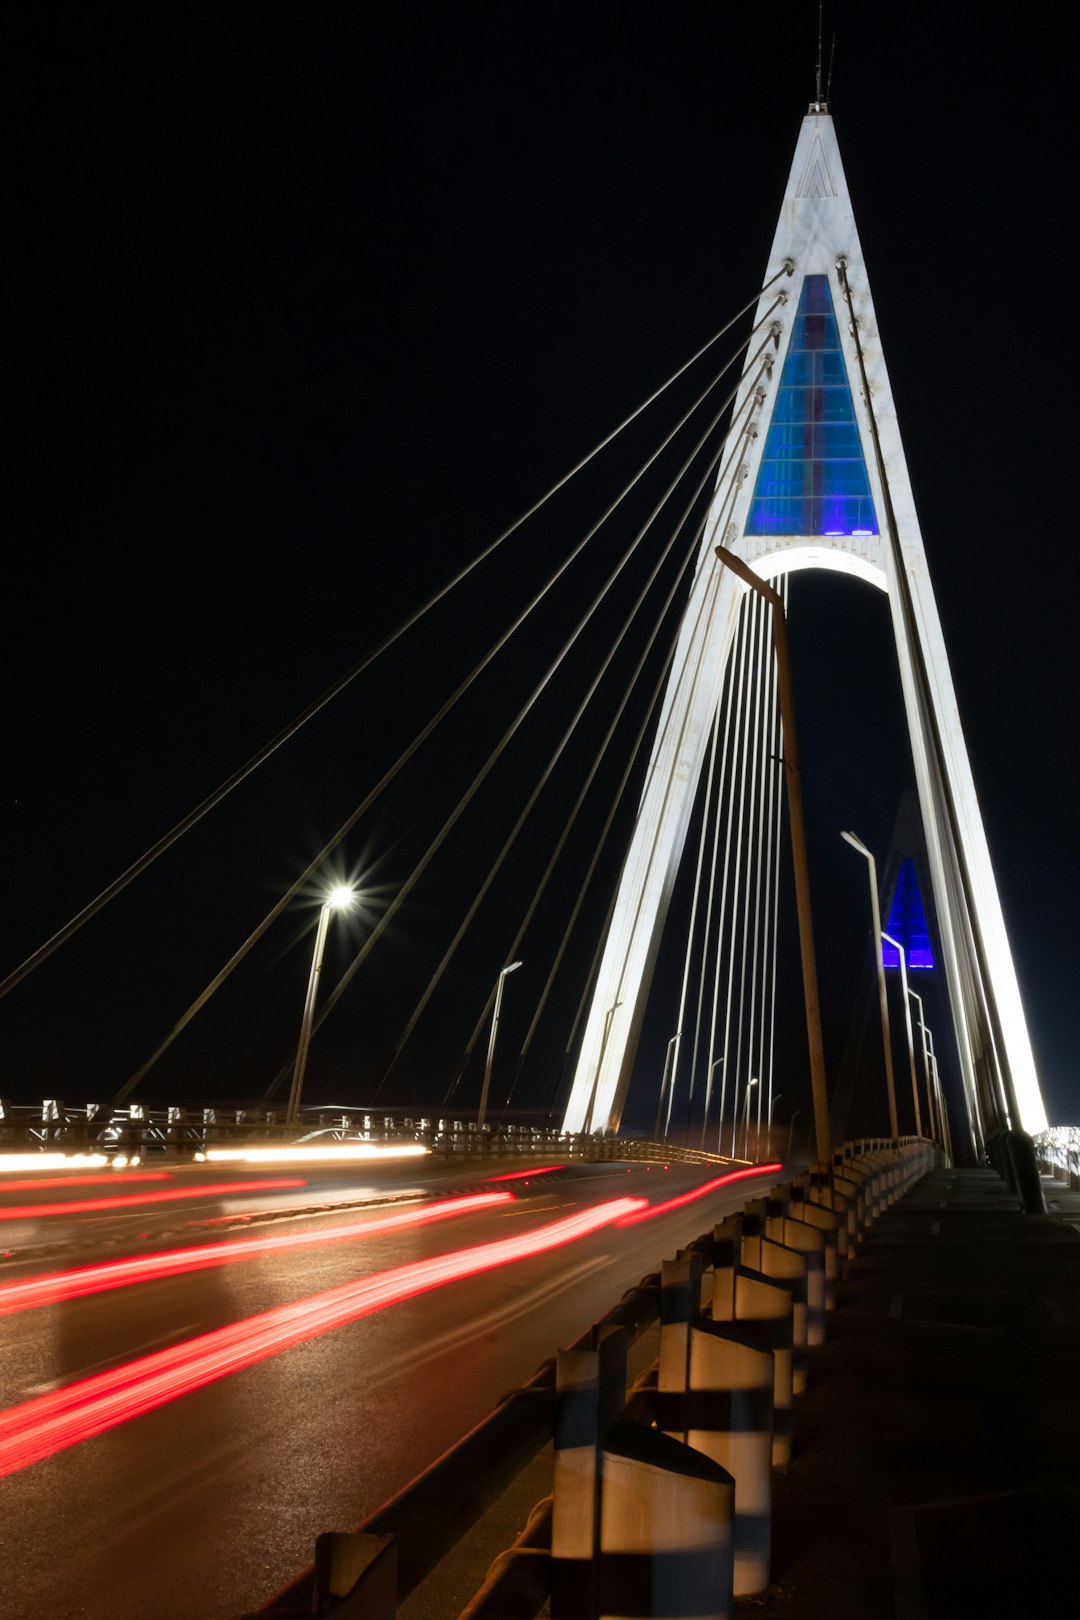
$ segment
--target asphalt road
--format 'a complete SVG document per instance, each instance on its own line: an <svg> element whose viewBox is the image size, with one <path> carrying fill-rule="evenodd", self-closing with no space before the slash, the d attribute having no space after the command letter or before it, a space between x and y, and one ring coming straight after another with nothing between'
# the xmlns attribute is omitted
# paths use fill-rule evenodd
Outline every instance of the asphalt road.
<svg viewBox="0 0 1080 1620"><path fill-rule="evenodd" d="M556 1249L435 1287L317 1335L0 1477L0 1620L226 1620L267 1600L310 1560L318 1531L355 1525L452 1444L559 1346L573 1339L648 1271L748 1195L744 1183L625 1229L609 1225ZM253 1315L411 1263L528 1233L619 1197L669 1198L703 1183L711 1173L678 1167L583 1166L528 1180L487 1183L480 1172L410 1165L325 1172L283 1167L243 1173L221 1165L179 1170L167 1184L116 1179L120 1195L182 1190L195 1196L130 1207L105 1207L115 1185L24 1190L0 1185L0 1292L31 1277L190 1245L318 1231L420 1208L423 1201L483 1189L513 1193L512 1202L434 1222L247 1257L230 1264L137 1283L0 1317L0 1405L4 1410ZM260 1191L265 1180L296 1177L304 1186ZM226 1181L249 1183L241 1193L213 1194L206 1189ZM78 1212L43 1214L42 1207L77 1199Z"/></svg>

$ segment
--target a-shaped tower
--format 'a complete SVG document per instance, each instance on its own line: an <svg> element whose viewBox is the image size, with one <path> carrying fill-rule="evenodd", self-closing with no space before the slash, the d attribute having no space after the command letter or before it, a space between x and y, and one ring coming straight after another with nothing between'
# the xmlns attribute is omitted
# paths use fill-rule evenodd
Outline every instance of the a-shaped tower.
<svg viewBox="0 0 1080 1620"><path fill-rule="evenodd" d="M734 474L718 484L678 642L640 809L605 944L564 1123L566 1130L619 1128L654 964L745 589L715 558L719 542L770 581L787 571L817 567L853 574L888 592L948 985L973 1136L977 1144L1005 1124L1037 1133L1046 1120L930 580L867 275L831 117L825 104L815 103L802 123L770 258L755 323L765 320L779 285L788 295L776 326L772 367L746 373L732 420L743 423Z"/></svg>

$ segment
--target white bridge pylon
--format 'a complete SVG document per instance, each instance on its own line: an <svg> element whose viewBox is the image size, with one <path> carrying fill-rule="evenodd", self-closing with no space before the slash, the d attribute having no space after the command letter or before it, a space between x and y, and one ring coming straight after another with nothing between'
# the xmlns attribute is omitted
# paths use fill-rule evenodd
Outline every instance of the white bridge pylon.
<svg viewBox="0 0 1080 1620"><path fill-rule="evenodd" d="M831 569L860 577L888 594L969 1119L975 1144L1007 1123L1036 1134L1047 1123L961 725L862 253L831 116L816 104L803 120L765 277L766 283L791 262L773 366L745 377L731 419L744 424L731 468L716 488L668 682L645 785L606 938L564 1120L565 1131L619 1129L651 979L746 587L718 563L714 548L721 543L767 580L803 568ZM762 321L776 293L772 286L759 303L754 323ZM1010 1079L1017 1118L1006 1102ZM845 301L845 278L858 328Z"/></svg>

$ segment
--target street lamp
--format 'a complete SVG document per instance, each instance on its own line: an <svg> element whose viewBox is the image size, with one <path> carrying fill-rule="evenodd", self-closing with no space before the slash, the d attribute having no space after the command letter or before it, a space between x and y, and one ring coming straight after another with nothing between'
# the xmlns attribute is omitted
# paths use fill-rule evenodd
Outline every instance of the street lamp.
<svg viewBox="0 0 1080 1620"><path fill-rule="evenodd" d="M787 1149L787 1153L785 1162L789 1162L791 1157L794 1126L796 1120L800 1114L801 1110L795 1110L792 1115L789 1127L789 1135Z"/></svg>
<svg viewBox="0 0 1080 1620"><path fill-rule="evenodd" d="M951 1161L952 1159L951 1133L948 1114L944 1101L936 1055L934 1048L932 1030L925 1029L935 1089L935 1100L941 1126L942 1144Z"/></svg>
<svg viewBox="0 0 1080 1620"><path fill-rule="evenodd" d="M743 1158L748 1159L749 1117L751 1088L758 1084L757 1078L749 1078L746 1086L745 1095L744 1120L744 1149Z"/></svg>
<svg viewBox="0 0 1080 1620"><path fill-rule="evenodd" d="M675 1033L669 1041L667 1046L654 1133L654 1140L659 1140L660 1122L664 1099L672 1063L672 1054L682 1030ZM670 1122L671 1106L671 1098L669 1098L667 1116L665 1122L665 1139L668 1133L668 1126Z"/></svg>
<svg viewBox="0 0 1080 1620"><path fill-rule="evenodd" d="M496 981L493 1016L488 1046L482 1090L477 1120L477 1129L483 1128L490 1085L496 1036L500 1014L504 982L507 976L522 965L522 961L516 961L502 969Z"/></svg>
<svg viewBox="0 0 1080 1620"><path fill-rule="evenodd" d="M356 897L351 886L339 885L331 889L320 911L298 1047L286 1113L286 1123L297 1123L318 988L331 912L351 909Z"/></svg>
<svg viewBox="0 0 1080 1620"><path fill-rule="evenodd" d="M592 1127L593 1114L600 1076L612 1021L615 1013L623 1003L621 999L607 1010L599 1056L590 1096L588 1108L583 1128L583 1134L589 1135Z"/></svg>
<svg viewBox="0 0 1080 1620"><path fill-rule="evenodd" d="M882 940L877 886L876 863L873 855L854 833L843 831L840 836L865 857L868 863L875 956L878 980L880 1009L884 1049L886 1084L891 1137L894 1143L899 1139L892 1059L886 983L882 951Z"/></svg>
<svg viewBox="0 0 1080 1620"><path fill-rule="evenodd" d="M705 1095L704 1109L700 1143L702 1149L704 1149L713 1081L713 1077L717 1069L723 1065L725 1057L721 1057L714 1061L710 1067L708 1074ZM720 1131L722 1135L722 1114L723 1096L722 1092L721 1101L721 1112Z"/></svg>
<svg viewBox="0 0 1080 1620"><path fill-rule="evenodd" d="M906 963L906 951L901 943L886 933L882 933L882 939L890 944L898 953L900 965L906 1033L913 1096L916 1137L922 1138L922 1129L910 1011Z"/></svg>
<svg viewBox="0 0 1080 1620"><path fill-rule="evenodd" d="M931 1138L941 1140L940 1123L935 1122L935 1110L931 1080L923 1001L921 996L908 986L907 995L918 1004L925 1085L929 1118L929 1129Z"/></svg>

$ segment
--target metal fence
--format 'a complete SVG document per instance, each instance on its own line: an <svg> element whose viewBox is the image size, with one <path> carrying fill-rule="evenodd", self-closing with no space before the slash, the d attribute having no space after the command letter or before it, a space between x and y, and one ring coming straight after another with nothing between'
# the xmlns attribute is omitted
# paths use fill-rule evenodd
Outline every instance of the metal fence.
<svg viewBox="0 0 1080 1620"><path fill-rule="evenodd" d="M482 1160L491 1158L552 1156L587 1161L623 1160L666 1161L731 1167L748 1162L697 1149L621 1136L569 1135L529 1121L476 1124L475 1120L346 1109L306 1109L300 1122L287 1122L281 1111L232 1106L193 1108L136 1104L118 1108L93 1103L75 1107L51 1098L36 1104L13 1104L0 1098L0 1153L17 1149L141 1158L161 1154L193 1159L213 1147L315 1145L322 1143L365 1143L375 1146L414 1144L443 1159Z"/></svg>

